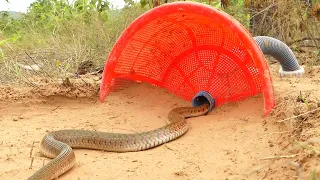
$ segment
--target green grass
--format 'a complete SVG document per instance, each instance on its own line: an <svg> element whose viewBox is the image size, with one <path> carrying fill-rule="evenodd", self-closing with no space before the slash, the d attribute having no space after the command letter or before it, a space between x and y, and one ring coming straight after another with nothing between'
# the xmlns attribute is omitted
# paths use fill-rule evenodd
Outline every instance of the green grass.
<svg viewBox="0 0 320 180"><path fill-rule="evenodd" d="M36 63L41 64L43 71L33 75L35 75L58 77L65 76L67 73L74 72L80 62L87 60L91 60L97 64L104 64L112 47L125 28L136 18L148 9L135 6L136 7L127 8L120 10L107 10L102 13L98 11L91 10L82 12L74 9L68 10L61 10L58 12L33 12L23 15L22 19L14 20L3 19L2 30L0 33L0 57L1 73L0 82L21 81L26 81L22 76L23 72L16 66L16 61L25 64L32 64ZM31 55L32 59L27 56L26 52ZM32 76L30 73L24 76Z"/></svg>

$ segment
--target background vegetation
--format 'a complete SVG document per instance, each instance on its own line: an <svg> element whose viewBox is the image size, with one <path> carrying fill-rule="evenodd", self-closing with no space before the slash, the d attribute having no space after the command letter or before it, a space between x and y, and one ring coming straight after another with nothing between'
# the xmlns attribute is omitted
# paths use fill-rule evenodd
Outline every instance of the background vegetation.
<svg viewBox="0 0 320 180"><path fill-rule="evenodd" d="M32 73L41 76L48 76L53 79L58 78L65 77L67 73L74 72L80 62L90 60L99 65L103 65L113 45L122 32L133 20L146 11L154 7L164 3L169 3L176 0L142 0L138 1L128 0L124 0L126 4L124 8L118 10L114 7L106 0L74 0L72 3L67 0L37 0L29 6L27 13L3 12L0 15L0 83L26 82L30 84L32 80L28 79ZM208 0L196 0L199 2L209 4L225 11L241 22L246 28L250 30L253 36L260 35L268 35L279 39L290 45L294 45L294 43L307 39L312 42L310 46L314 46L318 49L317 37L319 37L319 27L320 13L319 2L306 0L286 0L282 1L272 0L258 0L254 1L246 0L224 0L220 1ZM39 64L41 67L41 71L24 71L19 67L19 63L24 65ZM313 62L314 65L319 62ZM315 49L315 53L319 52Z"/></svg>

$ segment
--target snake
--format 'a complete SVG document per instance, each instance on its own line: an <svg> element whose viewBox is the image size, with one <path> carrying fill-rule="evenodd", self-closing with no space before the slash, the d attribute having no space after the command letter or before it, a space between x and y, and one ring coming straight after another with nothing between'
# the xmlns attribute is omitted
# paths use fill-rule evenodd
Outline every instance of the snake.
<svg viewBox="0 0 320 180"><path fill-rule="evenodd" d="M71 169L75 164L75 154L73 149L83 149L102 150L112 152L134 152L146 150L163 144L176 139L186 133L189 127L186 119L192 117L204 115L208 113L210 104L209 103L205 103L199 106L189 107L178 107L174 108L168 113L167 124L159 128L145 132L133 133L112 133L97 131L86 130L68 129L60 130L49 132L44 136L40 144L40 153L46 157L53 159L34 173L28 180L43 180L56 179Z"/></svg>

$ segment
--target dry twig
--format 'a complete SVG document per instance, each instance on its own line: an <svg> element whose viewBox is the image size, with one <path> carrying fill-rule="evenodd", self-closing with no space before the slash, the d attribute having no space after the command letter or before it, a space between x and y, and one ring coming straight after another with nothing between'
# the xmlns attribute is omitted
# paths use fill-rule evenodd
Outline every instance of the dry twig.
<svg viewBox="0 0 320 180"><path fill-rule="evenodd" d="M293 155L286 155L272 156L267 157L260 159L263 160L278 159L287 158L293 158L297 156L299 154L295 154Z"/></svg>
<svg viewBox="0 0 320 180"><path fill-rule="evenodd" d="M316 109L303 113L296 116L294 116L278 121L277 120L278 123L293 119L301 116L315 112L319 110L320 110L320 108L316 108Z"/></svg>
<svg viewBox="0 0 320 180"><path fill-rule="evenodd" d="M29 169L32 169L33 161L34 161L34 157L32 157Z"/></svg>
<svg viewBox="0 0 320 180"><path fill-rule="evenodd" d="M32 155L33 149L35 142L36 141L33 141L30 152L30 156L29 157L33 156Z"/></svg>

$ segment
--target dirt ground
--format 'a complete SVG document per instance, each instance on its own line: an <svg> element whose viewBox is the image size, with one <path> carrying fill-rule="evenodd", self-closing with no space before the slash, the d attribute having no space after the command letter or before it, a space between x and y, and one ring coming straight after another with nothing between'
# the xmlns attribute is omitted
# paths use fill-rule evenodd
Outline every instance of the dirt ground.
<svg viewBox="0 0 320 180"><path fill-rule="evenodd" d="M182 179L219 179L224 180L247 179L298 179L303 177L308 179L320 173L319 158L319 139L312 142L309 139L319 137L320 133L319 115L316 111L300 117L281 122L277 121L318 108L317 94L319 96L319 68L315 67L311 70L307 69L306 75L302 78L279 78L278 72L279 64L271 65L277 106L269 117L263 118L263 97L259 95L240 102L226 104L217 108L208 115L189 119L190 128L186 134L180 138L166 144L146 151L123 153L116 153L92 150L76 149L76 166L58 179L62 180L87 179L148 179L152 180L167 179L171 180ZM25 179L33 174L37 170L51 160L39 155L39 142L48 131L70 128L129 133L149 130L165 125L167 113L173 108L180 106L190 106L190 103L180 99L163 89L146 84L135 84L121 91L110 94L104 103L100 103L97 92L99 86L98 82L89 85L83 85L73 89L40 81L41 85L37 88L25 88L10 86L0 87L0 179ZM300 91L306 101L302 102L297 101ZM308 144L303 144L298 142L311 142Z"/></svg>

